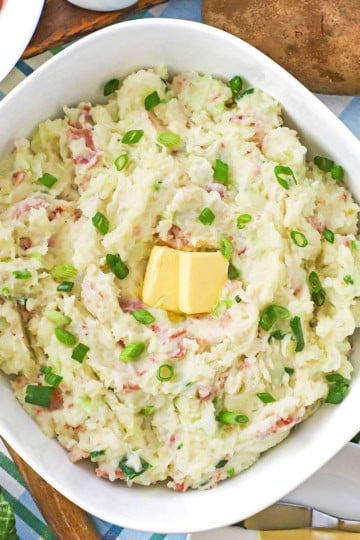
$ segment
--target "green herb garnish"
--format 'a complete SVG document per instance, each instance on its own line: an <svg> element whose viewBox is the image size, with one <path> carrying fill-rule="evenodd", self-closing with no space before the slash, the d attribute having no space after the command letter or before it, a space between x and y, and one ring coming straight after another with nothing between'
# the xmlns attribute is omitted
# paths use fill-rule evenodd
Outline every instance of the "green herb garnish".
<svg viewBox="0 0 360 540"><path fill-rule="evenodd" d="M144 134L144 130L131 130L127 132L126 132L122 138L121 142L125 144L134 144L140 141Z"/></svg>
<svg viewBox="0 0 360 540"><path fill-rule="evenodd" d="M106 257L106 263L108 267L111 271L117 277L121 280L125 279L129 273L129 269L125 263L124 263L119 255L111 254L107 254Z"/></svg>
<svg viewBox="0 0 360 540"><path fill-rule="evenodd" d="M131 315L139 322L146 325L153 323L156 319L155 318L149 311L143 309L139 309L132 312Z"/></svg>
<svg viewBox="0 0 360 540"><path fill-rule="evenodd" d="M104 235L108 233L109 229L109 221L101 212L97 212L92 218L92 223L94 227L98 230L101 235Z"/></svg>
<svg viewBox="0 0 360 540"><path fill-rule="evenodd" d="M181 137L177 134L170 131L166 131L158 135L157 140L158 142L168 148L174 148L180 145L181 141Z"/></svg>
<svg viewBox="0 0 360 540"><path fill-rule="evenodd" d="M242 214L238 216L237 221L237 227L238 229L242 229L252 220L252 216L249 214Z"/></svg>
<svg viewBox="0 0 360 540"><path fill-rule="evenodd" d="M308 241L304 234L298 231L293 230L290 234L291 238L293 241L295 245L302 248L308 245Z"/></svg>
<svg viewBox="0 0 360 540"><path fill-rule="evenodd" d="M228 164L224 162L219 159L216 159L215 164L213 168L214 174L214 178L218 181L225 185L227 185L229 180L229 169Z"/></svg>
<svg viewBox="0 0 360 540"><path fill-rule="evenodd" d="M204 208L199 215L198 218L202 224L203 223L205 225L211 225L215 219L215 215L210 208Z"/></svg>
<svg viewBox="0 0 360 540"><path fill-rule="evenodd" d="M289 181L289 180L295 183L296 184L297 182L294 174L291 168L287 166L280 165L276 165L274 169L274 173L276 178L278 182L284 189L288 190L290 186Z"/></svg>
<svg viewBox="0 0 360 540"><path fill-rule="evenodd" d="M261 313L259 322L261 327L266 331L268 331L278 319L286 319L290 317L290 313L288 309L279 305L273 304L266 307Z"/></svg>
<svg viewBox="0 0 360 540"><path fill-rule="evenodd" d="M104 86L103 92L104 96L108 96L118 90L120 82L118 78L117 80L116 78L108 81Z"/></svg>
<svg viewBox="0 0 360 540"><path fill-rule="evenodd" d="M264 403L271 403L276 401L276 400L270 393L266 392L262 392L256 394L259 399Z"/></svg>
<svg viewBox="0 0 360 540"><path fill-rule="evenodd" d="M29 279L33 276L32 275L28 269L22 269L24 270L19 270L13 271L13 274L16 279L25 280Z"/></svg>
<svg viewBox="0 0 360 540"><path fill-rule="evenodd" d="M245 415L239 412L229 411L225 410L221 410L218 414L216 418L220 423L232 425L240 425L245 424L249 422L249 418Z"/></svg>
<svg viewBox="0 0 360 540"><path fill-rule="evenodd" d="M330 243L334 243L335 237L335 236L334 232L327 228L325 228L323 234L324 238Z"/></svg>
<svg viewBox="0 0 360 540"><path fill-rule="evenodd" d="M295 351L297 352L301 352L304 348L304 340L302 328L301 324L301 320L299 316L295 316L294 318L290 320L290 326L294 336L297 344L296 345Z"/></svg>
<svg viewBox="0 0 360 540"><path fill-rule="evenodd" d="M123 362L129 362L139 358L144 351L145 349L145 343L141 342L134 342L129 344L121 351L119 359Z"/></svg>
<svg viewBox="0 0 360 540"><path fill-rule="evenodd" d="M163 364L158 368L157 373L157 379L162 382L171 380L174 374L174 368L172 365L168 364Z"/></svg>
<svg viewBox="0 0 360 540"><path fill-rule="evenodd" d="M63 328L57 327L59 328L55 328L55 335L59 342L67 346L74 346L76 343L76 337L71 333L65 329Z"/></svg>
<svg viewBox="0 0 360 540"><path fill-rule="evenodd" d="M76 269L73 265L69 264L57 264L51 268L50 272L49 272L51 276L55 279L62 279L67 280L73 277L77 274L77 270Z"/></svg>
<svg viewBox="0 0 360 540"><path fill-rule="evenodd" d="M126 153L124 153L120 155L114 160L114 164L116 168L119 172L123 170L127 165L129 161L129 155Z"/></svg>
<svg viewBox="0 0 360 540"><path fill-rule="evenodd" d="M80 363L82 363L85 357L89 351L90 349L89 347L82 343L80 343L73 349L71 357Z"/></svg>
<svg viewBox="0 0 360 540"><path fill-rule="evenodd" d="M46 408L50 407L52 395L55 390L54 386L44 386L28 385L26 388L25 402L31 404L39 406Z"/></svg>
<svg viewBox="0 0 360 540"><path fill-rule="evenodd" d="M157 92L158 91L154 91L145 98L144 105L146 110L149 111L151 110L159 104L161 100Z"/></svg>
<svg viewBox="0 0 360 540"><path fill-rule="evenodd" d="M58 180L57 178L49 173L44 173L38 180L39 183L49 188L51 188Z"/></svg>

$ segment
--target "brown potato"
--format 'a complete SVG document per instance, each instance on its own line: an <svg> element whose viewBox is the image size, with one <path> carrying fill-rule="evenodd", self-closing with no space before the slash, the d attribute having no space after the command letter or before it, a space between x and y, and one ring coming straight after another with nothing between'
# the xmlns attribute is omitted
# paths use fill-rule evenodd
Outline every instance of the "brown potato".
<svg viewBox="0 0 360 540"><path fill-rule="evenodd" d="M203 18L204 22L230 32L255 46L280 64L314 92L334 94L360 94L360 0L203 0Z"/></svg>

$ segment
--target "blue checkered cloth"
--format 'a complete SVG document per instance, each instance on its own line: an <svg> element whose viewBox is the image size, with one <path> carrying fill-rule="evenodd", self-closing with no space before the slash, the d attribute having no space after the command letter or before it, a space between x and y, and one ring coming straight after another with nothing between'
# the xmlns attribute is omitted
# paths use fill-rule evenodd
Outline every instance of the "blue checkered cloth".
<svg viewBox="0 0 360 540"><path fill-rule="evenodd" d="M53 539L54 538L32 498L26 488L25 483L2 443L0 441L0 484L5 496L13 506L15 511L18 534L21 540ZM135 16L139 18L166 17L201 21L201 0L173 0ZM320 99L345 123L356 136L360 138L360 97L338 96L328 96L320 95ZM92 518L103 540L185 540L187 535L170 535L154 533L147 533L123 528L103 521L97 518ZM20 60L10 74L0 85L0 100L20 82L49 58L64 47L57 47L45 53L26 61Z"/></svg>

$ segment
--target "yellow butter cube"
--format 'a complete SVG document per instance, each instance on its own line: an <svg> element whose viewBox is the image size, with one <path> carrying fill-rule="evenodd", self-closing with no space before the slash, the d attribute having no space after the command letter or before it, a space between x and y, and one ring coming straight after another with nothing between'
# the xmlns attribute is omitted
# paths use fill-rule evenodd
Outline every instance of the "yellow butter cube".
<svg viewBox="0 0 360 540"><path fill-rule="evenodd" d="M212 311L218 301L221 292L227 278L228 262L220 252L181 252L179 258L180 262L179 271L180 280L179 289L179 310L187 314L206 313Z"/></svg>
<svg viewBox="0 0 360 540"><path fill-rule="evenodd" d="M167 247L155 246L151 252L144 280L142 297L145 304L170 311L190 314L211 312L217 302L227 278L228 262L220 252L182 252Z"/></svg>
<svg viewBox="0 0 360 540"><path fill-rule="evenodd" d="M148 263L144 280L142 295L143 301L147 305L171 311L179 311L178 303L179 293L179 251L170 248L161 246L156 246L152 249Z"/></svg>

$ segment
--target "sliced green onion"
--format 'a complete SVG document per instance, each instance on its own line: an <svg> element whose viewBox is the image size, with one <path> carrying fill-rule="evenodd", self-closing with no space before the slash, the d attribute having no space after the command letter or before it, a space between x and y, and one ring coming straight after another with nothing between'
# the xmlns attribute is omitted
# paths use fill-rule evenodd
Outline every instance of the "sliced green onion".
<svg viewBox="0 0 360 540"><path fill-rule="evenodd" d="M127 480L131 480L138 476L142 474L147 470L152 467L152 465L141 458L140 457L141 464L141 468L139 471L135 471L135 469L127 465L127 458L125 457L119 464L119 468L124 474Z"/></svg>
<svg viewBox="0 0 360 540"><path fill-rule="evenodd" d="M349 381L344 380L346 381L339 382L334 384L335 385L330 386L325 402L330 404L334 404L336 405L342 402L346 396L348 394L350 385Z"/></svg>
<svg viewBox="0 0 360 540"><path fill-rule="evenodd" d="M302 248L308 245L308 241L305 235L302 233L298 231L293 230L290 234L291 238L295 244L296 245Z"/></svg>
<svg viewBox="0 0 360 540"><path fill-rule="evenodd" d="M129 130L131 131L126 132L122 138L122 143L127 144L134 144L140 141L144 134L144 130Z"/></svg>
<svg viewBox="0 0 360 540"><path fill-rule="evenodd" d="M224 238L221 240L220 247L220 251L224 257L229 261L232 255L232 245L230 241L226 238Z"/></svg>
<svg viewBox="0 0 360 540"><path fill-rule="evenodd" d="M235 298L234 297L236 303L241 303L242 301L241 297L238 295L236 295Z"/></svg>
<svg viewBox="0 0 360 540"><path fill-rule="evenodd" d="M326 375L326 380L332 383L347 382L349 381L343 377L340 373L334 372L336 373L330 373Z"/></svg>
<svg viewBox="0 0 360 540"><path fill-rule="evenodd" d="M312 300L317 307L321 307L325 302L326 298L326 294L324 290L322 288L321 290L316 292L312 292L311 296Z"/></svg>
<svg viewBox="0 0 360 540"><path fill-rule="evenodd" d="M354 285L354 281L351 275L346 275L343 277L343 281L348 285Z"/></svg>
<svg viewBox="0 0 360 540"><path fill-rule="evenodd" d="M228 268L228 272L227 274L229 279L231 280L235 280L240 278L240 273L239 269L235 267L232 263L230 263Z"/></svg>
<svg viewBox="0 0 360 540"><path fill-rule="evenodd" d="M221 410L218 414L216 418L220 423L234 425L238 425L245 424L249 422L249 418L245 415L239 412L229 411L225 410Z"/></svg>
<svg viewBox="0 0 360 540"><path fill-rule="evenodd" d="M44 386L28 385L26 388L25 402L31 404L43 407L48 408L50 407L52 395L55 390L54 386Z"/></svg>
<svg viewBox="0 0 360 540"><path fill-rule="evenodd" d="M297 352L301 352L304 348L304 340L302 328L301 324L301 320L299 316L295 316L294 318L290 320L290 326L294 336L297 343L295 350Z"/></svg>
<svg viewBox="0 0 360 540"><path fill-rule="evenodd" d="M129 269L125 263L124 263L119 255L110 254L106 254L106 263L108 267L111 271L117 277L121 280L125 279L129 273Z"/></svg>
<svg viewBox="0 0 360 540"><path fill-rule="evenodd" d="M163 364L158 368L157 373L157 379L162 382L171 380L174 374L174 368L172 365L168 364Z"/></svg>
<svg viewBox="0 0 360 540"><path fill-rule="evenodd" d="M74 346L76 343L76 337L71 333L65 329L63 328L55 328L55 335L59 342L67 346Z"/></svg>
<svg viewBox="0 0 360 540"><path fill-rule="evenodd" d="M97 450L99 451L94 451L90 452L89 456L90 456L91 461L97 461L97 458L100 457L105 456L106 452L105 450Z"/></svg>
<svg viewBox="0 0 360 540"><path fill-rule="evenodd" d="M120 155L114 160L114 164L116 168L118 171L122 171L127 165L129 161L129 157L128 153L124 153Z"/></svg>
<svg viewBox="0 0 360 540"><path fill-rule="evenodd" d="M262 311L260 315L260 319L259 323L262 328L266 331L270 330L270 329L276 321L278 319L282 319L282 320L286 319L290 317L290 313L288 309L279 305L273 304L268 306Z"/></svg>
<svg viewBox="0 0 360 540"><path fill-rule="evenodd" d="M63 378L63 377L53 373L52 368L51 366L42 366L40 370L41 373L44 374L44 379L47 384L53 387L57 387L62 382Z"/></svg>
<svg viewBox="0 0 360 540"><path fill-rule="evenodd" d="M61 326L65 326L71 323L72 319L69 317L64 315L60 312L55 310L50 310L45 313L46 318L51 322L60 327Z"/></svg>
<svg viewBox="0 0 360 540"><path fill-rule="evenodd" d="M158 91L154 91L145 98L144 105L146 110L149 111L151 110L159 104L161 100L157 92Z"/></svg>
<svg viewBox="0 0 360 540"><path fill-rule="evenodd" d="M276 401L276 400L270 393L266 392L262 392L256 394L259 399L264 403L271 403Z"/></svg>
<svg viewBox="0 0 360 540"><path fill-rule="evenodd" d="M342 180L344 176L344 171L342 167L338 165L334 165L331 169L330 174L331 172L331 177L335 180Z"/></svg>
<svg viewBox="0 0 360 540"><path fill-rule="evenodd" d="M276 165L274 169L274 173L278 182L284 189L288 190L290 186L289 181L286 177L290 177L291 181L292 181L296 184L297 182L294 174L291 168L287 166L280 165Z"/></svg>
<svg viewBox="0 0 360 540"><path fill-rule="evenodd" d="M76 269L73 265L69 264L57 264L52 267L49 273L55 279L62 279L67 280L73 277L77 274L77 270Z"/></svg>
<svg viewBox="0 0 360 540"><path fill-rule="evenodd" d="M149 311L143 309L139 309L132 312L131 315L139 322L146 325L153 323L156 319L155 318Z"/></svg>
<svg viewBox="0 0 360 540"><path fill-rule="evenodd" d="M103 92L104 96L108 96L115 92L117 90L118 90L120 82L119 79L114 78L114 79L109 80L104 86Z"/></svg>
<svg viewBox="0 0 360 540"><path fill-rule="evenodd" d="M321 289L322 291L322 287L321 282L318 275L315 271L312 271L309 275L308 279L311 290L316 293L320 292Z"/></svg>
<svg viewBox="0 0 360 540"><path fill-rule="evenodd" d="M229 468L227 471L227 475L230 477L234 476L235 472L235 468L233 467Z"/></svg>
<svg viewBox="0 0 360 540"><path fill-rule="evenodd" d="M57 291L64 292L71 292L74 286L74 282L67 281L63 281L62 283L58 285L57 290Z"/></svg>
<svg viewBox="0 0 360 540"><path fill-rule="evenodd" d="M352 239L350 242L350 245L351 249L355 251L358 250L358 242L356 240Z"/></svg>
<svg viewBox="0 0 360 540"><path fill-rule="evenodd" d="M160 191L161 185L162 185L162 181L160 180L156 181L155 181L152 186L153 191Z"/></svg>
<svg viewBox="0 0 360 540"><path fill-rule="evenodd" d="M270 334L269 340L269 342L271 338L281 341L285 336L286 334L284 333L280 330L275 330L274 332Z"/></svg>
<svg viewBox="0 0 360 540"><path fill-rule="evenodd" d="M28 269L22 269L24 270L19 270L13 271L13 274L16 279L26 280L31 278L32 276L32 275Z"/></svg>
<svg viewBox="0 0 360 540"><path fill-rule="evenodd" d="M335 236L334 232L327 228L325 228L323 234L325 239L330 243L334 243L335 237Z"/></svg>
<svg viewBox="0 0 360 540"><path fill-rule="evenodd" d="M333 166L334 166L334 162L331 160L325 157L319 156L315 156L314 161L315 165L321 170L325 172L330 172Z"/></svg>
<svg viewBox="0 0 360 540"><path fill-rule="evenodd" d="M229 85L233 96L236 96L241 92L243 84L242 79L239 75L235 75L229 82Z"/></svg>
<svg viewBox="0 0 360 540"><path fill-rule="evenodd" d="M252 220L252 216L249 214L242 214L238 216L237 221L237 228L239 229L243 229L246 225L248 223Z"/></svg>
<svg viewBox="0 0 360 540"><path fill-rule="evenodd" d="M159 143L169 148L173 148L179 146L181 142L181 136L177 134L170 131L166 131L158 135L157 140Z"/></svg>
<svg viewBox="0 0 360 540"><path fill-rule="evenodd" d="M215 317L219 317L224 310L229 309L230 309L233 303L231 299L225 299L221 300L217 303L212 312L212 313Z"/></svg>
<svg viewBox="0 0 360 540"><path fill-rule="evenodd" d="M222 459L224 460L220 460L215 466L216 469L219 469L224 467L228 462L228 460L226 459Z"/></svg>
<svg viewBox="0 0 360 540"><path fill-rule="evenodd" d="M177 449L177 450L181 450L179 449L183 448L184 444L182 442L178 444Z"/></svg>
<svg viewBox="0 0 360 540"><path fill-rule="evenodd" d="M51 188L58 180L57 178L49 173L44 173L38 180L39 183L49 188Z"/></svg>
<svg viewBox="0 0 360 540"><path fill-rule="evenodd" d="M254 88L250 88L248 89L236 96L235 95L235 100L238 101L243 98L243 97L254 93L255 89Z"/></svg>
<svg viewBox="0 0 360 540"><path fill-rule="evenodd" d="M89 351L90 349L89 347L82 343L80 343L73 349L72 353L71 358L79 362L80 363L82 363L85 357Z"/></svg>
<svg viewBox="0 0 360 540"><path fill-rule="evenodd" d="M141 415L146 416L152 415L155 409L156 408L152 405L148 406L147 406L141 409L140 412Z"/></svg>
<svg viewBox="0 0 360 540"><path fill-rule="evenodd" d="M292 376L294 374L295 370L294 368L290 367L284 367L285 372L290 376Z"/></svg>
<svg viewBox="0 0 360 540"><path fill-rule="evenodd" d="M141 356L145 349L145 343L141 342L134 342L129 344L121 351L119 359L124 362L127 362L132 361L136 359Z"/></svg>
<svg viewBox="0 0 360 540"><path fill-rule="evenodd" d="M227 185L229 180L229 168L227 163L225 163L219 159L216 159L215 164L213 168L214 174L214 178L218 181L225 185Z"/></svg>
<svg viewBox="0 0 360 540"><path fill-rule="evenodd" d="M92 223L94 227L98 230L101 235L104 235L108 233L109 229L109 221L101 212L97 212L92 218Z"/></svg>
<svg viewBox="0 0 360 540"><path fill-rule="evenodd" d="M211 225L215 219L215 215L212 211L211 209L206 207L206 208L203 209L198 217L199 221L205 225Z"/></svg>

